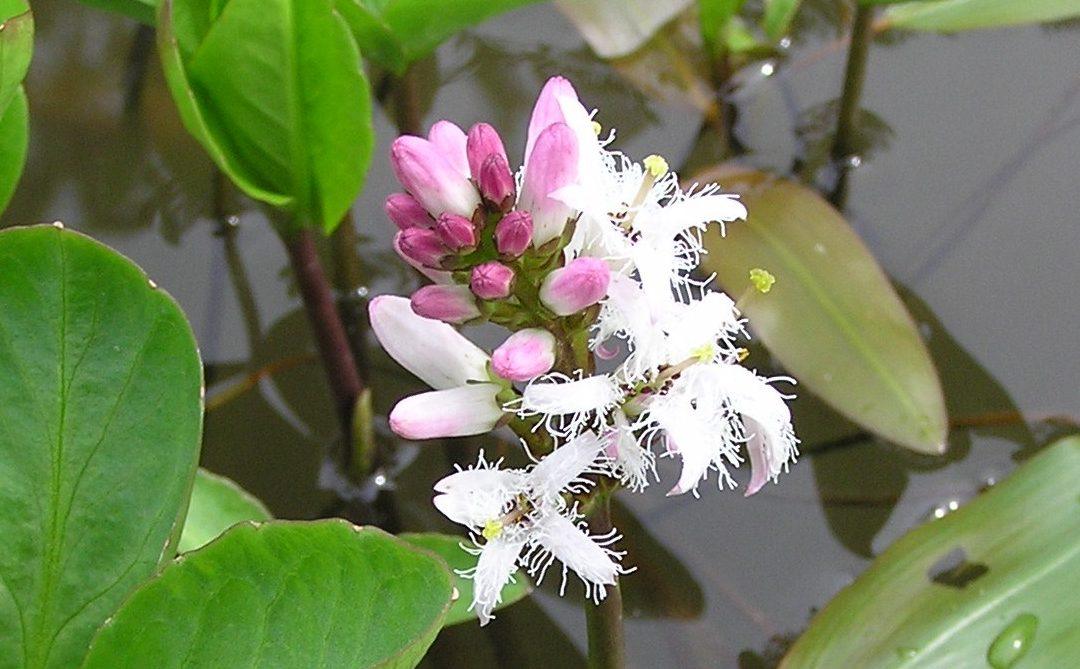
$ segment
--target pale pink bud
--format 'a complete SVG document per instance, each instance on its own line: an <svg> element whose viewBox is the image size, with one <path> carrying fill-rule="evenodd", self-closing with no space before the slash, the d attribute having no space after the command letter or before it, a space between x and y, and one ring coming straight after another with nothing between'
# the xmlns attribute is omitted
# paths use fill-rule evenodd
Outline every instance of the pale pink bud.
<svg viewBox="0 0 1080 669"><path fill-rule="evenodd" d="M513 270L509 267L496 261L491 261L479 265L473 268L470 279L470 288L475 295L483 299L493 300L505 298L510 294L514 276Z"/></svg>
<svg viewBox="0 0 1080 669"><path fill-rule="evenodd" d="M406 439L425 439L477 435L490 431L505 414L495 397L501 389L496 383L477 383L443 390L427 392L407 397L399 402L392 410L389 416L389 425L393 432Z"/></svg>
<svg viewBox="0 0 1080 669"><path fill-rule="evenodd" d="M555 362L555 337L545 329L522 329L513 334L493 352L491 359L494 372L507 380L520 382L529 381L551 370Z"/></svg>
<svg viewBox="0 0 1080 669"><path fill-rule="evenodd" d="M533 232L532 218L527 211L512 211L502 218L496 226L494 233L495 245L500 254L513 258L518 257L526 251L532 240Z"/></svg>
<svg viewBox="0 0 1080 669"><path fill-rule="evenodd" d="M563 77L556 76L551 78L546 82L537 99L529 123L524 157L523 162L527 164L536 143L541 133L552 124L567 122L559 100L567 100L578 101L577 93L571 83Z"/></svg>
<svg viewBox="0 0 1080 669"><path fill-rule="evenodd" d="M412 136L401 136L394 141L391 150L392 167L398 179L410 194L434 217L447 212L470 217L480 204L479 195L470 181L459 170L455 169L434 144L423 138Z"/></svg>
<svg viewBox="0 0 1080 669"><path fill-rule="evenodd" d="M428 139L439 151L444 159L465 178L469 178L470 174L466 150L467 137L459 126L447 120L440 120L429 129Z"/></svg>
<svg viewBox="0 0 1080 669"><path fill-rule="evenodd" d="M480 182L480 169L484 162L492 156L497 155L503 159L504 163L508 164L508 160L504 145L497 131L487 123L478 123L470 129L467 139L467 154L470 173L475 181Z"/></svg>
<svg viewBox="0 0 1080 669"><path fill-rule="evenodd" d="M482 164L479 171L478 187L485 202L498 211L507 211L513 206L516 193L514 178L505 159L499 155L491 155Z"/></svg>
<svg viewBox="0 0 1080 669"><path fill-rule="evenodd" d="M553 271L546 276L540 288L540 300L557 315L564 316L574 314L599 302L606 294L610 277L610 271L606 262L600 259L588 257L580 257L571 261L564 267Z"/></svg>
<svg viewBox="0 0 1080 669"><path fill-rule="evenodd" d="M475 227L470 219L454 214L442 214L437 220L435 229L443 243L454 252L475 247L477 242Z"/></svg>
<svg viewBox="0 0 1080 669"><path fill-rule="evenodd" d="M436 231L425 228L411 228L397 232L395 243L400 252L423 266L438 268L442 259L449 255L450 251L443 243Z"/></svg>
<svg viewBox="0 0 1080 669"><path fill-rule="evenodd" d="M430 228L434 227L434 221L423 207L411 196L406 193L394 193L387 197L384 207L386 214L395 224L401 230L415 227Z"/></svg>
<svg viewBox="0 0 1080 669"><path fill-rule="evenodd" d="M576 182L578 175L578 147L574 132L564 123L554 123L541 132L525 168L525 173L518 207L531 213L533 224L533 247L539 247L562 234L564 228L572 212L571 207L548 196L561 188Z"/></svg>
<svg viewBox="0 0 1080 669"><path fill-rule="evenodd" d="M480 316L474 297L468 286L458 285L431 285L423 287L414 292L410 300L412 309L417 315L427 318L454 324L460 324Z"/></svg>

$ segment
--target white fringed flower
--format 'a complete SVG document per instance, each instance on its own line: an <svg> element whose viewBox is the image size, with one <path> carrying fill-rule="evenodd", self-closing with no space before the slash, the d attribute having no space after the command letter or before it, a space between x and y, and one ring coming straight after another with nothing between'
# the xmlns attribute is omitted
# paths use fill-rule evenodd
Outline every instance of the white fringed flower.
<svg viewBox="0 0 1080 669"><path fill-rule="evenodd" d="M533 380L525 389L521 398L507 404L506 410L516 412L520 417L542 416L541 424L553 435L562 438L573 438L586 428L598 428L603 425L608 411L617 405L622 398L622 392L616 380L609 375L599 374L574 379L559 373L551 373Z"/></svg>

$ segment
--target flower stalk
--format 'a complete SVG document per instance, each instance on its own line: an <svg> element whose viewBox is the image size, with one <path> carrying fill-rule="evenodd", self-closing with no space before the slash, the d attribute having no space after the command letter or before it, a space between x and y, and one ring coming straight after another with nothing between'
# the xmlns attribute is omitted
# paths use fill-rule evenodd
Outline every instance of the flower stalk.
<svg viewBox="0 0 1080 669"><path fill-rule="evenodd" d="M842 92L839 107L836 130L831 151L831 157L838 170L837 182L829 196L830 201L838 208L844 208L848 195L850 166L847 162L858 152L857 135L860 112L860 103L865 79L866 61L874 33L872 25L874 13L873 6L858 3L854 17Z"/></svg>
<svg viewBox="0 0 1080 669"><path fill-rule="evenodd" d="M586 606L586 612L588 647L588 666L592 669L620 669L625 666L625 646L623 622L623 610L620 586L617 580L614 585L610 586L606 597L598 603L588 602ZM590 529L594 534L603 535L612 532L610 492L598 492L589 525Z"/></svg>

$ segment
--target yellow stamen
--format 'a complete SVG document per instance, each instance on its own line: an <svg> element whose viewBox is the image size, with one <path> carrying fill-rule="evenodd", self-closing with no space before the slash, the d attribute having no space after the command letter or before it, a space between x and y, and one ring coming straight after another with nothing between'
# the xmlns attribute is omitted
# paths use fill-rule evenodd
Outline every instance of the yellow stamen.
<svg viewBox="0 0 1080 669"><path fill-rule="evenodd" d="M493 519L485 522L482 532L484 539L489 541L497 538L502 534L503 528L503 523L498 519Z"/></svg>
<svg viewBox="0 0 1080 669"><path fill-rule="evenodd" d="M666 174L669 168L668 162L662 157L655 154L647 156L642 162L647 172L655 179L656 179Z"/></svg>
<svg viewBox="0 0 1080 669"><path fill-rule="evenodd" d="M770 291L776 280L774 276L767 270L760 268L752 268L749 273L750 280L755 289L764 294Z"/></svg>
<svg viewBox="0 0 1080 669"><path fill-rule="evenodd" d="M591 127L596 135L599 136L602 131L602 127L600 123L596 121L592 121Z"/></svg>
<svg viewBox="0 0 1080 669"><path fill-rule="evenodd" d="M741 363L749 357L750 352L747 348L741 347L736 350L737 361Z"/></svg>
<svg viewBox="0 0 1080 669"><path fill-rule="evenodd" d="M715 357L715 346L711 344L705 344L691 351L692 354L698 363L707 363Z"/></svg>

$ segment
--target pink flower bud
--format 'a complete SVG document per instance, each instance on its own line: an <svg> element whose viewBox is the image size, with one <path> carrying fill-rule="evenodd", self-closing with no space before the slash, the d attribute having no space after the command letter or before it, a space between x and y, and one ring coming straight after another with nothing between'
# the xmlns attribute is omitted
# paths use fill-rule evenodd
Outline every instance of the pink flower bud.
<svg viewBox="0 0 1080 669"><path fill-rule="evenodd" d="M571 315L595 304L606 295L610 277L610 271L607 263L600 259L588 257L580 257L571 261L564 267L553 271L547 275L541 285L540 292L540 300L556 314L562 316Z"/></svg>
<svg viewBox="0 0 1080 669"><path fill-rule="evenodd" d="M434 319L453 324L461 324L480 315L473 295L468 286L458 285L429 285L416 290L411 297L411 307L417 315L427 318Z"/></svg>
<svg viewBox="0 0 1080 669"><path fill-rule="evenodd" d="M401 253L416 262L427 267L438 268L442 259L449 255L450 251L442 242L438 234L433 230L425 228L410 228L398 232L395 241L396 247L400 249Z"/></svg>
<svg viewBox="0 0 1080 669"><path fill-rule="evenodd" d="M389 416L389 426L394 433L406 439L425 439L477 435L490 431L506 415L496 399L500 386L493 383L476 383L447 389L422 393L404 398L392 410Z"/></svg>
<svg viewBox="0 0 1080 669"><path fill-rule="evenodd" d="M560 236L573 210L565 204L548 196L561 188L575 183L578 176L578 147L576 138L570 127L562 123L554 123L540 133L526 166L518 208L531 212L533 223L533 246L538 247Z"/></svg>
<svg viewBox="0 0 1080 669"><path fill-rule="evenodd" d="M475 247L477 242L475 227L470 219L454 214L444 214L439 216L435 226L435 229L443 243L450 249L455 252Z"/></svg>
<svg viewBox="0 0 1080 669"><path fill-rule="evenodd" d="M516 193L514 178L506 161L502 156L496 154L490 156L484 161L479 170L479 177L477 184L484 200L497 210L502 211L507 211L513 206Z"/></svg>
<svg viewBox="0 0 1080 669"><path fill-rule="evenodd" d="M391 150L392 167L398 179L410 194L434 217L447 212L471 217L480 204L479 195L472 183L443 156L441 151L430 141L416 136L401 136L394 141Z"/></svg>
<svg viewBox="0 0 1080 669"><path fill-rule="evenodd" d="M401 233L399 232L395 237L392 245L394 250L400 258L434 283L446 284L454 282L450 272L445 271L432 268L421 263L404 253L401 247Z"/></svg>
<svg viewBox="0 0 1080 669"><path fill-rule="evenodd" d="M499 155L507 165L509 161L502 141L496 130L491 126L485 123L478 123L470 129L467 139L467 150L468 164L472 177L478 184L481 180L481 165L493 155Z"/></svg>
<svg viewBox="0 0 1080 669"><path fill-rule="evenodd" d="M537 99L529 122L525 152L523 162L527 164L536 143L541 133L552 124L567 122L559 100L571 101L579 104L577 94L571 83L563 77L556 76L551 78L546 82Z"/></svg>
<svg viewBox="0 0 1080 669"><path fill-rule="evenodd" d="M434 227L434 222L425 209L411 196L405 193L394 193L387 197L384 207L386 214L395 224L401 230L415 227L430 228Z"/></svg>
<svg viewBox="0 0 1080 669"><path fill-rule="evenodd" d="M507 380L520 382L529 381L551 370L555 362L555 339L551 333L543 329L525 329L515 333L494 351L491 359L494 372Z"/></svg>
<svg viewBox="0 0 1080 669"><path fill-rule="evenodd" d="M527 211L512 211L502 218L496 226L494 233L495 245L500 254L513 258L518 257L526 251L532 240L533 230L532 218Z"/></svg>
<svg viewBox="0 0 1080 669"><path fill-rule="evenodd" d="M509 267L496 261L491 261L479 265L473 268L470 279L470 287L472 292L482 299L492 300L505 298L510 294L514 276L513 270Z"/></svg>
<svg viewBox="0 0 1080 669"><path fill-rule="evenodd" d="M466 150L467 137L462 129L452 122L445 120L440 120L429 129L428 139L439 151L444 159L465 178L469 178L470 174Z"/></svg>

